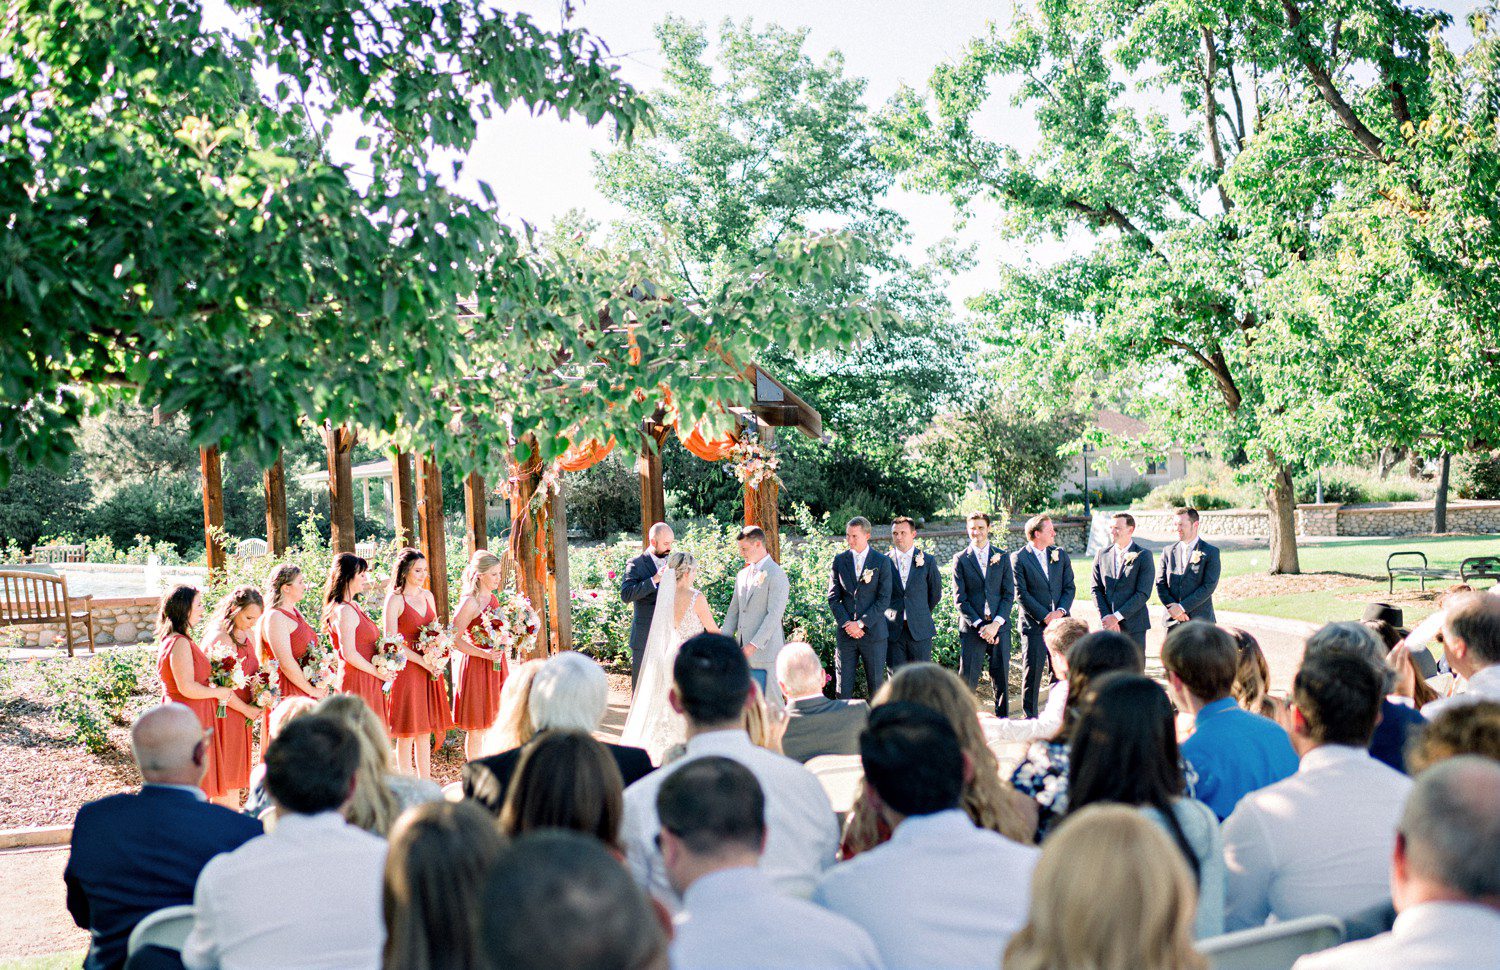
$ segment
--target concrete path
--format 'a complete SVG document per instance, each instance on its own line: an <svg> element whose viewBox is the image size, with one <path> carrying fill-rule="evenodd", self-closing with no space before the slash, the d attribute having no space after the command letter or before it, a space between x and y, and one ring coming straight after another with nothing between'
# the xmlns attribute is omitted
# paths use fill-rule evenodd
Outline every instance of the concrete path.
<svg viewBox="0 0 1500 970"><path fill-rule="evenodd" d="M0 926L7 928L0 935L0 960L40 956L64 952L83 952L88 946L88 934L74 925L66 909L66 895L62 875L68 854L67 847L37 849L14 849L0 852Z"/></svg>

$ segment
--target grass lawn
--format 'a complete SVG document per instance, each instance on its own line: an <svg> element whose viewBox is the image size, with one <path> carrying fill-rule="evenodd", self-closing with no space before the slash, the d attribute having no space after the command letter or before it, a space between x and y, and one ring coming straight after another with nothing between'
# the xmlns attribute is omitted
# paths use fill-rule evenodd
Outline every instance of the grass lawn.
<svg viewBox="0 0 1500 970"><path fill-rule="evenodd" d="M44 956L21 958L0 958L0 970L75 970L83 964L84 951L53 954Z"/></svg>
<svg viewBox="0 0 1500 970"><path fill-rule="evenodd" d="M1252 582L1249 577L1263 576L1269 564L1269 552L1263 548L1226 550L1223 555L1220 593L1214 598L1217 608L1318 623L1359 618L1365 602L1390 601L1402 607L1409 627L1435 610L1434 597L1454 581L1429 580L1427 596L1420 595L1416 579L1397 580L1394 596L1387 593L1385 562L1391 552L1413 550L1425 553L1430 566L1456 568L1462 559L1480 555L1500 555L1500 536L1446 536L1355 539L1298 547L1302 577L1265 577L1265 583ZM1091 563L1081 557L1073 559L1079 596L1088 594ZM1326 589L1328 580L1340 584ZM1246 576L1242 582L1225 582Z"/></svg>

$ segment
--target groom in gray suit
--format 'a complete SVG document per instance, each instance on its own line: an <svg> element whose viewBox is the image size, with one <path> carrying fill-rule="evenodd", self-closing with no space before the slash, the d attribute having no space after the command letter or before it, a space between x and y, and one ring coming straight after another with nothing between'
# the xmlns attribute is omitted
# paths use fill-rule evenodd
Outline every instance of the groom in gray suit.
<svg viewBox="0 0 1500 970"><path fill-rule="evenodd" d="M763 696L779 695L775 674L777 656L784 643L783 620L789 597L789 582L784 571L767 553L764 530L757 526L746 526L740 530L737 541L746 565L737 575L733 593L721 632L738 640L750 663L752 678L760 685Z"/></svg>

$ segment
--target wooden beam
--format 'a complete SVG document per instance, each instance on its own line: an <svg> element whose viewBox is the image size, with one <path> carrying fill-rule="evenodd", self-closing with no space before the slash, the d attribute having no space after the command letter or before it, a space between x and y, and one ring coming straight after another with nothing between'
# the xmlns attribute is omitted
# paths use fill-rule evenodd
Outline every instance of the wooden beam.
<svg viewBox="0 0 1500 970"><path fill-rule="evenodd" d="M351 464L350 454L356 439L355 432L345 424L337 427L325 426L324 433L327 455L330 514L331 546L334 553L353 553L356 543Z"/></svg>
<svg viewBox="0 0 1500 970"><path fill-rule="evenodd" d="M220 449L216 445L200 447L200 459L207 566L210 577L222 574L226 566L225 550L219 539L224 524Z"/></svg>
<svg viewBox="0 0 1500 970"><path fill-rule="evenodd" d="M553 624L547 596L548 580L547 538L539 529L548 517L544 508L538 511L532 504L541 483L543 468L539 445L534 435L528 433L523 440L530 449L530 457L523 462L513 458L511 466L512 486L510 496L511 518L510 552L516 571L517 589L525 595L541 618L542 625L537 644L537 655L546 655L551 649Z"/></svg>
<svg viewBox="0 0 1500 970"><path fill-rule="evenodd" d="M549 551L549 561L551 570L552 628L554 651L573 649L573 634L571 616L571 597L565 498L566 478L558 490L550 496L552 514L551 519L551 545Z"/></svg>
<svg viewBox="0 0 1500 970"><path fill-rule="evenodd" d="M391 456L393 506L396 536L399 544L406 547L414 546L417 540L416 521L416 492L412 454L396 451Z"/></svg>
<svg viewBox="0 0 1500 970"><path fill-rule="evenodd" d="M743 486L744 514L744 525L758 525L765 533L767 551L773 560L780 562L779 512L777 507L779 482L773 478L762 482L758 487ZM766 427L761 434L761 443L768 448L774 446L774 430Z"/></svg>
<svg viewBox="0 0 1500 970"><path fill-rule="evenodd" d="M652 524L665 520L664 486L661 453L661 447L668 429L663 425L648 421L643 427L639 456L636 467L640 486L642 537L644 543Z"/></svg>
<svg viewBox="0 0 1500 970"><path fill-rule="evenodd" d="M418 488L416 515L421 524L421 548L428 562L429 574L429 588L433 594L438 615L444 626L449 622L449 594L444 526L441 469L429 452L416 457L416 473Z"/></svg>
<svg viewBox="0 0 1500 970"><path fill-rule="evenodd" d="M276 462L264 472L263 483L266 511L266 538L269 555L280 558L286 554L289 539L284 464L283 456L279 453Z"/></svg>
<svg viewBox="0 0 1500 970"><path fill-rule="evenodd" d="M475 551L487 548L487 496L484 479L477 470L467 476L464 483L465 517L465 553L471 559Z"/></svg>

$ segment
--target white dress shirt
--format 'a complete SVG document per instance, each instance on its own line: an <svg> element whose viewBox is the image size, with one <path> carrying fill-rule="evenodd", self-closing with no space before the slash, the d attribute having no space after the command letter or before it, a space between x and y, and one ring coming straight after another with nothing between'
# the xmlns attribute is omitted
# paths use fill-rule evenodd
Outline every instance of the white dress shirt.
<svg viewBox="0 0 1500 970"><path fill-rule="evenodd" d="M891 557L896 563L903 588L909 584L909 576L915 553L915 547L905 552L898 549L892 548Z"/></svg>
<svg viewBox="0 0 1500 970"><path fill-rule="evenodd" d="M1231 931L1264 924L1270 917L1281 921L1320 913L1345 918L1389 899L1388 874L1398 820L1412 780L1371 757L1365 749L1339 745L1322 745L1304 755L1295 775L1244 796L1223 825L1227 871L1226 929Z"/></svg>
<svg viewBox="0 0 1500 970"><path fill-rule="evenodd" d="M272 832L252 839L236 850L214 857L201 871L194 894L195 922L181 953L187 970L375 970L381 966L384 931L382 915L382 880L388 844L383 839L348 824L338 812L327 812L314 815L281 814Z"/></svg>
<svg viewBox="0 0 1500 970"><path fill-rule="evenodd" d="M807 901L780 894L763 872L749 866L714 872L695 881L683 896L683 910L674 921L674 936L669 953L672 970L737 970L748 967L793 970L878 970L883 966L871 937L857 925Z"/></svg>
<svg viewBox="0 0 1500 970"><path fill-rule="evenodd" d="M699 734L687 740L686 753L629 786L624 793L624 813L621 836L635 880L674 910L682 904L669 884L655 839L660 829L655 803L660 786L673 772L697 757L723 756L746 766L756 777L765 795L767 843L759 866L779 891L806 899L822 873L833 864L839 843L838 823L828 797L818 779L802 765L786 757L753 745L743 729L730 729Z"/></svg>
<svg viewBox="0 0 1500 970"><path fill-rule="evenodd" d="M1398 915L1390 932L1302 957L1294 964L1294 970L1474 970L1500 970L1500 911L1477 903L1457 902L1428 902L1414 907Z"/></svg>
<svg viewBox="0 0 1500 970"><path fill-rule="evenodd" d="M976 827L964 812L955 809L902 820L889 841L833 868L817 887L812 900L862 926L871 935L887 967L910 968L996 970L1010 937L1026 922L1031 876L1040 853L1035 847L1019 845L993 832Z"/></svg>
<svg viewBox="0 0 1500 970"><path fill-rule="evenodd" d="M1422 707L1421 714L1430 721L1444 711L1455 707L1482 701L1500 702L1500 663L1478 670L1467 681L1467 687L1464 692L1432 701Z"/></svg>
<svg viewBox="0 0 1500 970"><path fill-rule="evenodd" d="M1016 719L981 717L980 722L987 744L1006 742L1023 742L1053 738L1061 728L1069 690L1067 678L1051 685L1045 706L1036 718Z"/></svg>

